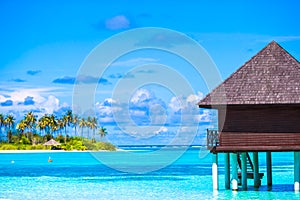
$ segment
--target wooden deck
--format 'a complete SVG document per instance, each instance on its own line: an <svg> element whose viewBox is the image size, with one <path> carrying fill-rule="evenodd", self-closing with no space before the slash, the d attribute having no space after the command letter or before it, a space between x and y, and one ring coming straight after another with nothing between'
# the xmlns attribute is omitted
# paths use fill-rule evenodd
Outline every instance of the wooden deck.
<svg viewBox="0 0 300 200"><path fill-rule="evenodd" d="M234 132L221 132L219 135L219 142L220 146L290 146L299 145L300 147L300 133L262 133Z"/></svg>
<svg viewBox="0 0 300 200"><path fill-rule="evenodd" d="M217 142L214 138L215 145L209 148L212 153L225 152L283 152L296 151L300 151L300 133L260 133L238 132L222 132L218 135L219 137Z"/></svg>
<svg viewBox="0 0 300 200"><path fill-rule="evenodd" d="M300 145L296 145L298 146L216 146L209 150L213 153L222 153L228 152L226 153L245 152L287 152L300 151Z"/></svg>

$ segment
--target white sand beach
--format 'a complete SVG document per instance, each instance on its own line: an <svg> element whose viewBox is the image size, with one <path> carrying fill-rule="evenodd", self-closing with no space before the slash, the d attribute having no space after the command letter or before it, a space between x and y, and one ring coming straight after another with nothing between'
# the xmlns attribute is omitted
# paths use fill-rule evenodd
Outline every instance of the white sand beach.
<svg viewBox="0 0 300 200"><path fill-rule="evenodd" d="M67 152L72 152L72 151L56 150L0 150L0 154L3 153L47 153L51 152L52 153ZM80 152L79 150L78 152Z"/></svg>
<svg viewBox="0 0 300 200"><path fill-rule="evenodd" d="M80 153L80 152L84 153L89 152L93 153L96 152L114 152L112 151L105 150L93 151L79 151L75 150L71 151L59 150L0 150L0 154L5 153L63 153L61 152L66 153L72 153L76 152ZM118 151L125 151L127 150L117 149L115 150Z"/></svg>

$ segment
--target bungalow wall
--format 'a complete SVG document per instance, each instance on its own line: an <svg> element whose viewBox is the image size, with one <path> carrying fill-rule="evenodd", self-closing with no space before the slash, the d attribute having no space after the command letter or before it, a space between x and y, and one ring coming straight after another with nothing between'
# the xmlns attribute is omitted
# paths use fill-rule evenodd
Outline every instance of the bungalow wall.
<svg viewBox="0 0 300 200"><path fill-rule="evenodd" d="M258 105L244 106L246 105L227 106L225 120L223 124L219 110L219 132L242 132L265 133L300 133L300 103L295 105Z"/></svg>

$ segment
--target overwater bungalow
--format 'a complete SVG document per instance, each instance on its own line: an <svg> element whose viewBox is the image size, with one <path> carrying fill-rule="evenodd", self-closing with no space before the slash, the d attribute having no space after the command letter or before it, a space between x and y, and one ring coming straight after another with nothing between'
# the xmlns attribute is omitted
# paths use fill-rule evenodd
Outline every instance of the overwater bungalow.
<svg viewBox="0 0 300 200"><path fill-rule="evenodd" d="M300 63L290 54L278 44L274 40L265 47L198 103L200 108L214 109L218 109L218 130L207 130L207 145L213 156L213 163L212 167L213 177L213 188L217 190L219 186L218 179L218 155L223 152L225 156L224 162L225 172L225 189L238 190L238 183L242 184L242 189L247 190L247 179L254 179L254 187L259 187L261 184L261 179L264 174L259 173L258 152L266 152L266 167L267 185L272 186L272 165L271 152L294 152L294 187L295 191L299 191L300 173Z"/></svg>

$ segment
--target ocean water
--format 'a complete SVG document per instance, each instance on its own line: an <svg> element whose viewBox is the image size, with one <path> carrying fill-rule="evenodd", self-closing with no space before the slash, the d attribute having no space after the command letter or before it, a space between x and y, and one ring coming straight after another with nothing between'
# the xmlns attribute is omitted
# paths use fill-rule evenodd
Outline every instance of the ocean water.
<svg viewBox="0 0 300 200"><path fill-rule="evenodd" d="M95 153L83 152L60 152L28 153L0 153L0 199L70 199L74 200L81 199L291 199L300 199L300 194L293 191L293 153L272 153L273 169L273 188L266 187L266 174L262 180L262 186L256 191L252 186L254 180L248 180L248 190L235 192L224 189L224 185L223 154L219 156L220 168L219 166L220 190L215 193L212 189L211 166L211 155L201 152L197 148L189 149L180 157L172 162L166 158L175 157L182 153L182 149L168 149L167 153L152 148L113 152L99 152ZM265 172L265 153L259 153L260 168L260 172ZM54 162L48 162L49 155ZM151 153L156 153L153 158ZM147 158L152 156L152 160ZM129 162L124 162L130 158ZM167 160L168 163L163 163Z"/></svg>

